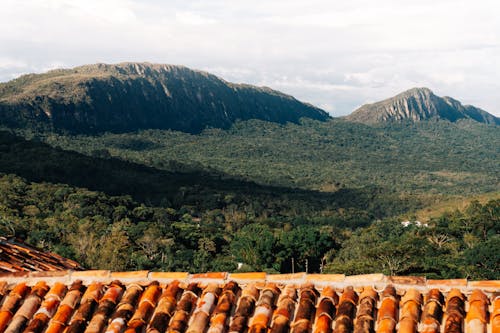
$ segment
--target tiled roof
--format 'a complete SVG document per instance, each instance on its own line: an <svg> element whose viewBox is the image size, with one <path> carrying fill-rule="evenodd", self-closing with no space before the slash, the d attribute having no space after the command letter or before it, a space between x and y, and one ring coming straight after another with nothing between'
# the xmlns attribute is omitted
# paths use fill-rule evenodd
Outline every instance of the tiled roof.
<svg viewBox="0 0 500 333"><path fill-rule="evenodd" d="M35 272L22 274L0 275L0 332L91 333L103 332L116 333L164 333L217 333L228 332L269 333L388 332L475 332L500 333L500 281L433 280L417 277L389 277L379 274L353 276L306 274L271 275L263 273L212 273L200 274L152 272L64 271L55 273Z"/></svg>
<svg viewBox="0 0 500 333"><path fill-rule="evenodd" d="M0 237L0 272L42 271L52 271L72 269L73 270L79 270L83 268L76 262L62 257L54 253L44 252L18 240L8 239L4 237Z"/></svg>

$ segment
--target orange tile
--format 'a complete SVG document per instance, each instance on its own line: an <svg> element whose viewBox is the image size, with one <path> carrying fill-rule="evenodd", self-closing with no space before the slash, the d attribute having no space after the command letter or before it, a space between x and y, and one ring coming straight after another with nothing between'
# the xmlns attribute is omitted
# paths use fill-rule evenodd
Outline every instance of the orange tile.
<svg viewBox="0 0 500 333"><path fill-rule="evenodd" d="M80 278L89 278L102 279L109 278L110 274L110 270L88 270L84 271L73 271L70 276L74 279Z"/></svg>
<svg viewBox="0 0 500 333"><path fill-rule="evenodd" d="M29 273L29 277L32 278L57 278L62 277L69 276L70 272L69 270L64 270L62 271L49 271L31 272Z"/></svg>
<svg viewBox="0 0 500 333"><path fill-rule="evenodd" d="M345 280L343 281L346 283L351 283L355 284L373 282L383 282L385 278L384 274L377 273L379 274L368 274L358 275L346 276Z"/></svg>
<svg viewBox="0 0 500 333"><path fill-rule="evenodd" d="M426 283L426 279L425 277L415 276L388 276L387 278L388 282L390 282L394 284L417 285L425 285Z"/></svg>
<svg viewBox="0 0 500 333"><path fill-rule="evenodd" d="M427 280L427 285L431 287L437 286L456 287L466 287L467 285L467 279L450 279L438 280L434 280L430 279L432 280Z"/></svg>
<svg viewBox="0 0 500 333"><path fill-rule="evenodd" d="M20 271L18 272L0 272L0 278L24 278L29 276L29 272L27 271Z"/></svg>
<svg viewBox="0 0 500 333"><path fill-rule="evenodd" d="M148 277L149 271L145 270L141 271L137 271L117 272L111 272L111 278L114 279L147 279Z"/></svg>
<svg viewBox="0 0 500 333"><path fill-rule="evenodd" d="M150 272L149 275L149 279L152 280L184 280L188 278L189 274L188 272Z"/></svg>
<svg viewBox="0 0 500 333"><path fill-rule="evenodd" d="M210 272L206 273L192 274L191 277L193 279L220 279L224 280L227 276L228 273L226 272Z"/></svg>
<svg viewBox="0 0 500 333"><path fill-rule="evenodd" d="M343 274L307 274L306 279L306 281L313 283L343 282L345 279L345 275Z"/></svg>
<svg viewBox="0 0 500 333"><path fill-rule="evenodd" d="M289 281L294 282L298 281L302 281L306 278L306 273L296 273L292 274L268 274L266 280L270 282L278 282L285 283Z"/></svg>
<svg viewBox="0 0 500 333"><path fill-rule="evenodd" d="M229 280L233 280L238 282L241 281L265 281L266 279L267 274L264 272L248 272L246 273L230 273L228 279Z"/></svg>
<svg viewBox="0 0 500 333"><path fill-rule="evenodd" d="M5 293L7 289L8 283L5 281L0 281L0 296L3 296Z"/></svg>
<svg viewBox="0 0 500 333"><path fill-rule="evenodd" d="M491 290L496 291L500 290L500 280L485 280L483 281L469 281L468 286L474 288L478 288Z"/></svg>

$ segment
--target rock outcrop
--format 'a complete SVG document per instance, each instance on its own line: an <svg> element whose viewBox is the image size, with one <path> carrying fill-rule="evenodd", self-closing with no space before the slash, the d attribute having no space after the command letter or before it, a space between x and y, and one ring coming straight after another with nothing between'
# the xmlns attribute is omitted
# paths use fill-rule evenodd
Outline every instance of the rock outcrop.
<svg viewBox="0 0 500 333"><path fill-rule="evenodd" d="M297 122L303 117L324 121L330 117L326 112L311 105L303 103L288 95L263 87L229 83L211 74L179 66L142 63L123 63L115 65L101 64L89 65L68 69L55 70L42 74L29 74L0 85L0 125L15 128L41 128L72 133L126 132L141 129L170 129L196 133L207 127L226 128L238 120L259 119L278 123Z"/></svg>
<svg viewBox="0 0 500 333"><path fill-rule="evenodd" d="M453 122L463 119L469 119L483 123L500 125L500 119L483 110L470 105L463 105L458 101L450 97L442 97L436 96L429 88L414 88L393 97L376 103L364 105L345 118L348 120L370 124L389 122L398 122L407 121L416 122L431 119L444 119Z"/></svg>

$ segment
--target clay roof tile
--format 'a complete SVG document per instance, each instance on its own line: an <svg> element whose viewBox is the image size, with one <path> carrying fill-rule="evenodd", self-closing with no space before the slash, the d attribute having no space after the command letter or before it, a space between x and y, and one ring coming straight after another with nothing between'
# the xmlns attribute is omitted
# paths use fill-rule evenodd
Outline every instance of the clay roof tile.
<svg viewBox="0 0 500 333"><path fill-rule="evenodd" d="M484 281L478 286L448 281L423 284L421 279L395 278L381 278L377 275L368 275L365 282L360 275L350 279L307 278L306 274L280 275L267 280L265 273L245 275L212 273L200 275L183 274L181 282L172 273L126 272L92 271L49 274L45 272L27 275L0 275L0 331L12 332L16 331L56 333L109 332L132 333L137 332L158 333L162 332L189 333L199 332L216 333L247 331L251 333L264 332L276 333L391 332L421 332L460 331L500 333L500 293Z"/></svg>

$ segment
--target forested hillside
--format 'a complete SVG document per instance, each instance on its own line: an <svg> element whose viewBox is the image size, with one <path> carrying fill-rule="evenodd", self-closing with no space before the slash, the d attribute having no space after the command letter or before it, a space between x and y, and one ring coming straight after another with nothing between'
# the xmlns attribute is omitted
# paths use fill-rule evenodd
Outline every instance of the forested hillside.
<svg viewBox="0 0 500 333"><path fill-rule="evenodd" d="M313 218L320 216L334 219L339 216L354 223L367 224L370 219L392 216L420 206L409 200L405 200L392 193L385 193L375 186L361 189L343 189L333 192L326 192L282 186L263 185L238 177L231 177L224 173L192 167L173 161L177 170L169 171L113 157L104 149L92 150L91 156L54 147L38 141L29 141L9 133L0 131L0 172L19 175L31 181L40 182L60 183L102 191L110 195L129 195L135 200L150 205L179 208L192 206L198 215L207 210L235 207L251 216L262 218L294 218L298 217Z"/></svg>
<svg viewBox="0 0 500 333"><path fill-rule="evenodd" d="M168 130L148 130L119 134L86 135L72 136L32 130L0 132L0 233L20 237L35 245L78 261L88 268L209 271L214 270L235 271L241 262L242 270L262 270L272 272L310 271L353 274L376 272L442 277L499 278L500 203L498 199L500 142L498 127L469 121L435 121L369 126L342 120L320 121L302 120L300 124L278 124L256 120L237 123L227 130L207 129L197 135ZM419 224L414 214L434 205L481 194L484 203L473 201L461 211L452 208Z"/></svg>
<svg viewBox="0 0 500 333"><path fill-rule="evenodd" d="M214 270L235 271L238 263L245 263L241 270L263 270L271 272L290 272L293 257L296 271L304 271L307 265L309 272L330 272L351 274L375 272L390 274L413 274L431 277L461 277L498 279L500 270L498 258L500 215L500 200L491 201L484 205L474 202L463 212L448 213L430 221L427 226L410 225L406 226L395 220L378 221L368 227L355 229L349 225L338 225L329 219L318 219L314 222L299 219L277 220L271 218L259 221L234 207L208 211L197 217L186 207L179 209L146 206L138 203L127 196L111 196L70 186L45 183L31 183L12 175L2 175L0 179L0 231L1 235L20 237L37 246L77 260L87 268L125 269L184 270L199 272Z"/></svg>
<svg viewBox="0 0 500 333"><path fill-rule="evenodd" d="M190 169L213 170L228 175L253 181L285 187L296 187L334 193L337 189L347 189L373 187L382 188L385 194L394 193L403 196L408 194L437 195L459 194L466 195L495 191L500 188L499 177L500 131L498 126L485 125L469 121L453 123L446 121L436 121L370 126L339 120L321 122L304 120L300 125L291 124L281 125L259 121L239 122L228 130L208 129L197 136L175 131L150 130L124 134L107 134L100 136L61 136L54 134L39 135L38 138L54 146L78 151L90 155L104 154L151 166L160 169L173 171Z"/></svg>

